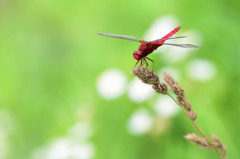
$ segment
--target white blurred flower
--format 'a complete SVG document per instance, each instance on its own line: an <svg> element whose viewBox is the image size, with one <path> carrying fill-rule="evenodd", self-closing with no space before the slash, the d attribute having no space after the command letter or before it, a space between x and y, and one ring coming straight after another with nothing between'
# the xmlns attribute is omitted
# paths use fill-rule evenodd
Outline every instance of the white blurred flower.
<svg viewBox="0 0 240 159"><path fill-rule="evenodd" d="M108 99L112 99L117 97L121 95L125 91L126 83L127 82L126 77L120 70L115 69L111 69L106 71L105 71L98 80L97 83L97 89L100 95L105 98Z"/></svg>
<svg viewBox="0 0 240 159"><path fill-rule="evenodd" d="M47 156L46 154L46 159L66 159L70 158L79 159L88 159L92 158L94 153L94 149L93 145L89 143L81 144L74 143L73 141L66 139L60 139L53 144L48 151Z"/></svg>
<svg viewBox="0 0 240 159"><path fill-rule="evenodd" d="M65 159L71 155L70 144L68 140L66 139L61 139L57 141L49 148L49 149L46 155L46 158L49 159Z"/></svg>
<svg viewBox="0 0 240 159"><path fill-rule="evenodd" d="M168 118L173 116L177 114L180 109L179 108L179 107L170 97L166 96L160 96L156 101L155 106L154 104L154 109L157 113L158 114L162 117L164 118Z"/></svg>
<svg viewBox="0 0 240 159"><path fill-rule="evenodd" d="M197 59L190 61L187 65L186 70L189 77L196 80L203 81L207 81L213 79L216 75L217 70L215 64L210 61L202 59Z"/></svg>
<svg viewBox="0 0 240 159"><path fill-rule="evenodd" d="M128 130L131 134L136 135L140 135L145 133L149 131L151 128L153 121L151 114L145 109L140 109L135 112L134 113L131 117L128 122Z"/></svg>
<svg viewBox="0 0 240 159"><path fill-rule="evenodd" d="M163 73L166 72L170 74L176 81L180 80L180 73L178 69L171 67L164 67L162 68L161 68L159 72L159 76L162 77Z"/></svg>
<svg viewBox="0 0 240 159"><path fill-rule="evenodd" d="M82 143L80 144L75 141L68 138L63 138L54 142L52 145L36 149L33 153L31 158L34 159L43 159L41 158L50 159L67 159L71 158L78 159L92 159L95 153L95 149L92 143Z"/></svg>
<svg viewBox="0 0 240 159"><path fill-rule="evenodd" d="M31 159L71 159L69 158L78 159L91 159L94 157L95 153L95 148L93 144L89 141L90 135L91 137L93 133L93 129L91 124L87 121L81 121L83 122L78 122L78 123L69 128L69 133L64 137L54 141L49 144L47 144L34 150L32 153Z"/></svg>
<svg viewBox="0 0 240 159"><path fill-rule="evenodd" d="M140 79L134 78L129 85L128 91L128 95L130 99L136 102L142 102L149 98L150 97L154 94L154 92L151 86L151 85L146 84L139 80Z"/></svg>

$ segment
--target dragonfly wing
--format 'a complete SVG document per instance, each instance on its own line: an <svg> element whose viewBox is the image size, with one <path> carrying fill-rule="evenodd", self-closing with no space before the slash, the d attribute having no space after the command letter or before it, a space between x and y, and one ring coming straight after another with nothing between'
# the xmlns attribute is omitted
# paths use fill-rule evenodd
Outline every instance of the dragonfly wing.
<svg viewBox="0 0 240 159"><path fill-rule="evenodd" d="M188 36L179 36L177 37L173 37L167 38L157 39L149 42L154 42L156 45L159 41L160 44L164 43L161 41L165 40L163 41L167 40L174 39L184 38Z"/></svg>
<svg viewBox="0 0 240 159"><path fill-rule="evenodd" d="M198 48L198 46L190 44L179 44L165 43L161 43L164 45L170 45L184 48Z"/></svg>
<svg viewBox="0 0 240 159"><path fill-rule="evenodd" d="M103 33L97 32L97 34L110 37L116 38L123 39L131 41L139 42L143 42L145 41L138 38L133 36L123 35L115 34L107 33Z"/></svg>

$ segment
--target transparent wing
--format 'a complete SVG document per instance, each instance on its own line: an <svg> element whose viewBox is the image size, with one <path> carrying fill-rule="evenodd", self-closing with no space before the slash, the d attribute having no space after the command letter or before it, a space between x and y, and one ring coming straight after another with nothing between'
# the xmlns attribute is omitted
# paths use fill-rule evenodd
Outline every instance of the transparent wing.
<svg viewBox="0 0 240 159"><path fill-rule="evenodd" d="M145 41L138 38L133 36L123 35L114 34L108 33L103 33L97 32L97 34L110 37L116 38L123 39L131 41L139 42L143 42Z"/></svg>
<svg viewBox="0 0 240 159"><path fill-rule="evenodd" d="M161 43L164 45L170 45L184 48L198 48L198 46L190 44L179 44L165 43Z"/></svg>
<svg viewBox="0 0 240 159"><path fill-rule="evenodd" d="M188 36L178 36L180 37L176 37L164 38L151 41L149 42L155 42L156 44L157 41L162 42L160 41L173 39L184 38Z"/></svg>

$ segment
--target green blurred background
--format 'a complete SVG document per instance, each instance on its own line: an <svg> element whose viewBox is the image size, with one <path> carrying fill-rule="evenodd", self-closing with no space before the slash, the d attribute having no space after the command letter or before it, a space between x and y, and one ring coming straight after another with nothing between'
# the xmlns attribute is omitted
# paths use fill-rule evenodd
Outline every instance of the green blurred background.
<svg viewBox="0 0 240 159"><path fill-rule="evenodd" d="M207 82L199 82L190 79L183 74L180 83L186 90L186 95L192 103L194 109L198 114L197 122L206 133L215 133L228 147L228 159L240 158L240 141L239 137L240 129L240 102L239 98L240 56L239 34L240 24L240 0L203 0L199 1L179 0L162 1L158 0L123 0L119 1L101 0L59 0L0 0L0 159L55 158L42 155L57 140L69 134L69 128L78 122L87 121L92 127L93 133L87 140L93 145L94 151L91 158L102 159L168 159L177 158L181 159L220 158L210 150L203 150L185 140L183 136L188 133L197 132L182 112L171 119L171 126L163 133L153 135L149 133L137 136L129 134L126 127L127 122L134 111L139 108L151 108L154 99L157 95L141 103L132 102L125 92L121 97L111 100L107 100L101 97L97 91L96 86L97 81L102 72L110 68L117 68L124 72L129 81L134 77L130 72L136 61L132 57L132 53L138 46L134 43L122 40L112 39L99 36L95 32L104 32L134 35L141 37L156 19L169 14L177 17L182 25L182 30L195 29L201 33L203 40L199 49L191 56L180 63L172 64L179 69L184 70L186 62L192 58L203 58L214 62L218 70L215 78ZM158 54L150 55L155 61L156 70L166 64L157 58Z"/></svg>

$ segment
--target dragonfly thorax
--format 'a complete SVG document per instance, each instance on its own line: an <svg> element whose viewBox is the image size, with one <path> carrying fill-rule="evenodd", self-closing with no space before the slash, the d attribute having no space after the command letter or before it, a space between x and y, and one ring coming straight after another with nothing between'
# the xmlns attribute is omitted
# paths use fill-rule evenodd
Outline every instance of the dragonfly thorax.
<svg viewBox="0 0 240 159"><path fill-rule="evenodd" d="M138 50L139 51L134 51L133 54L134 59L139 60L143 57L143 52Z"/></svg>

